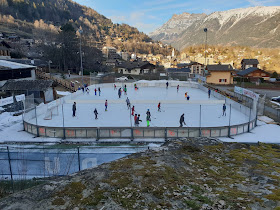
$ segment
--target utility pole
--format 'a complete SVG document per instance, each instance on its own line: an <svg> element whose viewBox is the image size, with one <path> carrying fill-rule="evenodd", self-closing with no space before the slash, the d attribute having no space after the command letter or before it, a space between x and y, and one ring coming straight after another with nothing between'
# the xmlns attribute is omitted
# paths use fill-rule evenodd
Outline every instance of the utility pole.
<svg viewBox="0 0 280 210"><path fill-rule="evenodd" d="M80 27L79 31L80 35L80 67L82 78L82 84L84 88L83 74L83 71L82 58L81 41L81 39L83 31Z"/></svg>

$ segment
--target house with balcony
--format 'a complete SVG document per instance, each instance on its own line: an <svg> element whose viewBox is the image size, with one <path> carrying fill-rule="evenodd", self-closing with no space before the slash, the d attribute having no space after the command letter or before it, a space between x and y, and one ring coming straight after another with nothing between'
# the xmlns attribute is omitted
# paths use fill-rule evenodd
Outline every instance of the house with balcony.
<svg viewBox="0 0 280 210"><path fill-rule="evenodd" d="M244 70L240 71L237 73L237 77L239 77L243 79L244 82L245 77L248 81L252 82L256 82L260 80L261 79L265 80L269 80L270 78L270 73L267 72L256 67L251 67Z"/></svg>

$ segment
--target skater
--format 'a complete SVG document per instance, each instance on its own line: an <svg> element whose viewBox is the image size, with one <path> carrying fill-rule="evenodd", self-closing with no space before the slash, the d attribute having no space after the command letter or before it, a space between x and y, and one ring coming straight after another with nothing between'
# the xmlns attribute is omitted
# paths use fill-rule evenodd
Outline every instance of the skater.
<svg viewBox="0 0 280 210"><path fill-rule="evenodd" d="M124 94L127 95L127 88L125 84L124 90Z"/></svg>
<svg viewBox="0 0 280 210"><path fill-rule="evenodd" d="M99 97L101 93L101 91L100 86L99 88L98 86Z"/></svg>
<svg viewBox="0 0 280 210"><path fill-rule="evenodd" d="M107 111L108 103L106 99L105 104L105 111Z"/></svg>
<svg viewBox="0 0 280 210"><path fill-rule="evenodd" d="M116 84L114 84L114 90L118 89L116 88Z"/></svg>
<svg viewBox="0 0 280 210"><path fill-rule="evenodd" d="M148 114L146 118L147 123L147 127L151 126L150 125L150 117L149 119Z"/></svg>
<svg viewBox="0 0 280 210"><path fill-rule="evenodd" d="M188 94L187 96L187 92L185 92L185 98L187 98Z"/></svg>
<svg viewBox="0 0 280 210"><path fill-rule="evenodd" d="M95 88L94 92L95 90L95 95L97 95L96 92L97 94L97 89Z"/></svg>
<svg viewBox="0 0 280 210"><path fill-rule="evenodd" d="M190 98L189 94L187 97L187 100L191 99Z"/></svg>
<svg viewBox="0 0 280 210"><path fill-rule="evenodd" d="M128 97L127 97L126 101L127 105L128 110L130 107L130 101Z"/></svg>
<svg viewBox="0 0 280 210"><path fill-rule="evenodd" d="M82 90L84 94L85 89L83 85Z"/></svg>
<svg viewBox="0 0 280 210"><path fill-rule="evenodd" d="M180 127L183 127L183 124L187 125L186 124L184 120L184 114L182 114L180 118L180 122L179 120L180 124Z"/></svg>
<svg viewBox="0 0 280 210"><path fill-rule="evenodd" d="M76 115L76 102L74 102L72 107L73 115L71 116L75 117Z"/></svg>
<svg viewBox="0 0 280 210"><path fill-rule="evenodd" d="M132 115L134 115L135 107L133 105L132 110Z"/></svg>
<svg viewBox="0 0 280 210"><path fill-rule="evenodd" d="M86 89L87 94L89 94L90 91L88 87Z"/></svg>
<svg viewBox="0 0 280 210"><path fill-rule="evenodd" d="M177 93L179 90L179 85L177 85Z"/></svg>
<svg viewBox="0 0 280 210"><path fill-rule="evenodd" d="M135 126L138 127L139 127L139 118L136 113Z"/></svg>
<svg viewBox="0 0 280 210"><path fill-rule="evenodd" d="M208 90L208 98L210 98L211 91L209 87Z"/></svg>
<svg viewBox="0 0 280 210"><path fill-rule="evenodd" d="M95 115L95 119L98 119L97 115L98 115L97 109L95 107L94 113Z"/></svg>
<svg viewBox="0 0 280 210"><path fill-rule="evenodd" d="M119 88L118 93L119 98L121 98L121 88Z"/></svg>
<svg viewBox="0 0 280 210"><path fill-rule="evenodd" d="M137 114L135 114L134 117L134 123L136 127Z"/></svg>
<svg viewBox="0 0 280 210"><path fill-rule="evenodd" d="M158 107L158 111L161 112L161 103L159 101Z"/></svg>
<svg viewBox="0 0 280 210"><path fill-rule="evenodd" d="M134 84L135 91L136 90L138 90L138 88L136 84Z"/></svg>
<svg viewBox="0 0 280 210"><path fill-rule="evenodd" d="M138 125L139 125L141 121L142 123L142 120L140 120L140 114L138 114L137 121L138 119Z"/></svg>
<svg viewBox="0 0 280 210"><path fill-rule="evenodd" d="M226 116L226 106L227 105L223 104L223 112L222 116Z"/></svg>
<svg viewBox="0 0 280 210"><path fill-rule="evenodd" d="M151 120L151 114L148 108L146 114L147 116L147 120L148 118L150 122Z"/></svg>
<svg viewBox="0 0 280 210"><path fill-rule="evenodd" d="M166 87L167 89L169 84L167 80L166 85Z"/></svg>

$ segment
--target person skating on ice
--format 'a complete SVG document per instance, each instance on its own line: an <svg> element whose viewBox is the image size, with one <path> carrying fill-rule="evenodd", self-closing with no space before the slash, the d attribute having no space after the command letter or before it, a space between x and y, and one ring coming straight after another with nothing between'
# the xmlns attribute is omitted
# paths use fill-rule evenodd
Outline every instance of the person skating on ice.
<svg viewBox="0 0 280 210"><path fill-rule="evenodd" d="M100 86L99 88L98 86L99 97L101 93L101 91Z"/></svg>
<svg viewBox="0 0 280 210"><path fill-rule="evenodd" d="M119 98L121 98L121 91L122 93L121 88L119 88L118 93Z"/></svg>
<svg viewBox="0 0 280 210"><path fill-rule="evenodd" d="M95 91L94 89L95 92L95 95L97 95L97 89L95 87Z"/></svg>
<svg viewBox="0 0 280 210"><path fill-rule="evenodd" d="M161 103L159 101L158 108L158 112L161 112Z"/></svg>
<svg viewBox="0 0 280 210"><path fill-rule="evenodd" d="M148 119L149 119L150 122L151 120L151 114L148 108L146 114Z"/></svg>
<svg viewBox="0 0 280 210"><path fill-rule="evenodd" d="M127 105L128 110L130 107L130 101L128 97L127 97L126 101Z"/></svg>
<svg viewBox="0 0 280 210"><path fill-rule="evenodd" d="M76 102L74 102L72 106L73 115L71 116L75 117L76 115Z"/></svg>
<svg viewBox="0 0 280 210"><path fill-rule="evenodd" d="M166 87L167 89L169 84L167 80L166 85Z"/></svg>
<svg viewBox="0 0 280 210"><path fill-rule="evenodd" d="M177 85L177 93L179 90L179 85Z"/></svg>
<svg viewBox="0 0 280 210"><path fill-rule="evenodd" d="M105 102L105 111L107 111L108 103L107 99Z"/></svg>
<svg viewBox="0 0 280 210"><path fill-rule="evenodd" d="M151 126L150 125L150 119L148 115L146 117L147 127Z"/></svg>
<svg viewBox="0 0 280 210"><path fill-rule="evenodd" d="M95 119L98 119L98 113L96 107L94 111L95 117Z"/></svg>
<svg viewBox="0 0 280 210"><path fill-rule="evenodd" d="M210 98L211 93L211 89L209 87L208 89L208 98Z"/></svg>
<svg viewBox="0 0 280 210"><path fill-rule="evenodd" d="M135 107L133 106L131 111L133 112L130 114L134 115Z"/></svg>
<svg viewBox="0 0 280 210"><path fill-rule="evenodd" d="M226 116L226 106L227 105L223 104L223 112L222 116Z"/></svg>
<svg viewBox="0 0 280 210"><path fill-rule="evenodd" d="M180 124L180 127L183 127L183 124L187 125L186 124L184 120L184 114L182 114L180 118L180 122L179 120Z"/></svg>

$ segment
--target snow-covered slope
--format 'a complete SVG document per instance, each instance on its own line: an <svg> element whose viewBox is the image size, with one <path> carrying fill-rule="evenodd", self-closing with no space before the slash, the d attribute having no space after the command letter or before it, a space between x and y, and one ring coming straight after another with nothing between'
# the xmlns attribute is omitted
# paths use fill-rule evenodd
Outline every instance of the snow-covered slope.
<svg viewBox="0 0 280 210"><path fill-rule="evenodd" d="M205 39L205 33L203 32L203 28L208 27L208 44L218 44L241 45L264 47L280 47L280 29L279 25L280 21L280 6L272 6L270 7L254 7L235 9L211 13L210 15L200 14L192 14L184 13L181 15L175 15L166 23L160 28L149 35L154 39L162 41L171 44L179 49L181 49L189 45L200 44L204 43Z"/></svg>

